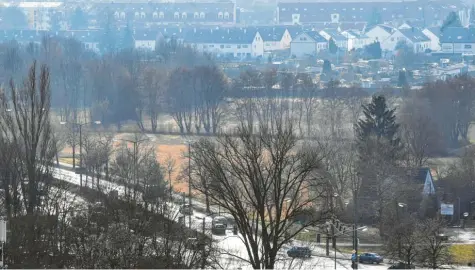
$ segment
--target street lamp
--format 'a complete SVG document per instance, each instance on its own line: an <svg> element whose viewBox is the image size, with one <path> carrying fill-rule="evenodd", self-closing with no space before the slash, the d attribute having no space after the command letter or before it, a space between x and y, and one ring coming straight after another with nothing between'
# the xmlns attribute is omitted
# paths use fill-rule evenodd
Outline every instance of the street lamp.
<svg viewBox="0 0 475 270"><path fill-rule="evenodd" d="M114 141L119 141L128 142L133 144L133 159L134 165L133 178L133 182L135 186L134 191L134 200L136 199L136 195L137 179L137 168L138 164L137 155L137 144L149 140L147 137L146 139L138 140L118 139L114 139ZM125 186L125 191L127 188L127 183Z"/></svg>
<svg viewBox="0 0 475 270"><path fill-rule="evenodd" d="M337 253L336 244L334 247L334 269L337 269ZM363 226L359 228L357 228L352 230L352 232L361 231L366 231L368 229L367 226ZM343 235L346 233L346 232L347 231L336 234L333 235L332 238L336 239L336 237ZM356 261L358 261L357 253L356 256ZM334 227L336 226L334 224L330 224ZM354 252L356 253L356 251Z"/></svg>
<svg viewBox="0 0 475 270"><path fill-rule="evenodd" d="M188 139L186 142L187 142L188 146L188 194L189 208L192 209L192 203L191 194L192 190L191 185L191 146L193 142L193 141ZM189 225L191 229L191 215L189 215Z"/></svg>
<svg viewBox="0 0 475 270"><path fill-rule="evenodd" d="M83 123L79 123L75 122L70 124L79 128L80 142L79 141L80 151L80 166L79 170L80 178L80 187L82 187L82 179L83 169L82 165L83 161L82 152L82 127L86 125L91 124L100 125L101 123L101 121L91 121L89 122ZM69 124L66 122L61 120L60 125L64 125Z"/></svg>

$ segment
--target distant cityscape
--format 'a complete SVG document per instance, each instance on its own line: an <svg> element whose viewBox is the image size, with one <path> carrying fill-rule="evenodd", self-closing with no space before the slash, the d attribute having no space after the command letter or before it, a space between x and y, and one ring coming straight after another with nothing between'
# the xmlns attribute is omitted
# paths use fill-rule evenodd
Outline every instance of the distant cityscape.
<svg viewBox="0 0 475 270"><path fill-rule="evenodd" d="M392 81L398 75L391 62L400 54L401 44L413 54L423 56L423 64L434 63L429 69L415 65L414 83L426 81L428 77L441 79L471 70L471 61L466 60L475 54L475 29L472 22L475 18L473 8L460 1L400 1L390 0L368 1L255 1L251 4L224 0L220 1L110 1L81 2L77 1L51 2L3 2L0 39L4 42L15 40L21 44L40 43L44 36L78 39L86 49L98 54L104 53L101 44L105 39L119 46L124 32L130 32L134 41L128 45L139 50L154 50L161 40L176 40L177 44L182 44L212 55L223 62L239 62L286 63L290 61L309 61L308 69L319 71L319 60L329 59L339 72L344 74L347 68L340 65L350 58L368 60L391 61L388 71L393 73ZM387 77L382 81L371 76L368 78L350 78L350 82L357 81L362 87L378 87L389 82ZM368 54L368 48L376 42L381 51L380 56L374 57ZM447 20L455 16L458 23L447 24ZM106 36L108 31L115 34L115 41ZM18 12L23 13L26 21L19 20ZM367 66L360 61L357 65Z"/></svg>

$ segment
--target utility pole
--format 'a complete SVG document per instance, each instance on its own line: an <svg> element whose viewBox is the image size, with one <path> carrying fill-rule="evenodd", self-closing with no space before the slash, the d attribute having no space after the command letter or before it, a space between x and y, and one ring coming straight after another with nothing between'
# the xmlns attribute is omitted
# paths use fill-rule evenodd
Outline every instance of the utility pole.
<svg viewBox="0 0 475 270"><path fill-rule="evenodd" d="M189 208L192 209L192 203L191 194L192 190L191 185L191 142L188 142L188 156L189 154L188 163L188 179L189 185L188 190ZM189 228L191 228L191 213L189 216Z"/></svg>
<svg viewBox="0 0 475 270"><path fill-rule="evenodd" d="M359 262L358 255L358 241L357 224L357 220L358 216L357 211L358 207L357 202L357 190L355 187L354 198L354 237L353 242L354 240L354 248L356 257L355 268L356 269L358 269L358 260Z"/></svg>
<svg viewBox="0 0 475 270"><path fill-rule="evenodd" d="M74 126L72 127L78 127L79 129L79 135L80 143L79 141L80 155L80 166L79 170L80 178L80 187L82 187L82 178L83 170L82 163L83 165L82 146L82 127L89 124L93 124L100 125L101 123L101 121L94 121L92 122L80 123L74 122L76 123L70 123ZM66 125L68 123L63 121L59 123L62 125ZM75 166L76 165L72 166L75 167Z"/></svg>

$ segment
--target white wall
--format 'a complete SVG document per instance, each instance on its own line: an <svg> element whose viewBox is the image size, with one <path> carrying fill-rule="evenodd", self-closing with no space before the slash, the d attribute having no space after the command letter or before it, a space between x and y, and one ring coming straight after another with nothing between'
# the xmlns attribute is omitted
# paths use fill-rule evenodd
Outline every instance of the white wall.
<svg viewBox="0 0 475 270"><path fill-rule="evenodd" d="M370 43L377 41L381 42L381 43L385 41L391 34L387 32L382 28L378 26L377 26L365 33L370 39Z"/></svg>
<svg viewBox="0 0 475 270"><path fill-rule="evenodd" d="M430 43L430 49L433 51L440 51L441 49L439 37L437 36L427 29L424 29L422 32L431 40Z"/></svg>
<svg viewBox="0 0 475 270"><path fill-rule="evenodd" d="M412 46L412 43L399 31L395 31L395 32L383 41L381 43L381 49L384 51L394 51L396 46L400 41L404 41L410 46Z"/></svg>
<svg viewBox="0 0 475 270"><path fill-rule="evenodd" d="M328 43L324 42L317 43L315 42L307 36L305 35L307 39L306 41L300 40L299 39L300 35L299 35L291 42L290 51L290 55L295 57L300 58L310 55L315 55L321 51L324 50L328 49Z"/></svg>
<svg viewBox="0 0 475 270"><path fill-rule="evenodd" d="M155 40L135 40L135 48L138 49L155 50L156 42Z"/></svg>
<svg viewBox="0 0 475 270"><path fill-rule="evenodd" d="M441 46L441 51L445 53L460 53L471 54L475 54L475 43L442 43Z"/></svg>

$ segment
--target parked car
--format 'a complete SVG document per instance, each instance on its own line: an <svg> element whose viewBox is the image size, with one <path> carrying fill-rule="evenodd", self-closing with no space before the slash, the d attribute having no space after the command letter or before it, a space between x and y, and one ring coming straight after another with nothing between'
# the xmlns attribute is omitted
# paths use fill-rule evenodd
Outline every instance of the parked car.
<svg viewBox="0 0 475 270"><path fill-rule="evenodd" d="M359 262L362 263L371 263L371 264L375 263L379 264L383 262L383 257L375 253L362 253L359 257Z"/></svg>
<svg viewBox="0 0 475 270"><path fill-rule="evenodd" d="M226 233L226 226L223 224L214 224L212 227L212 233L214 234L221 235L225 235Z"/></svg>
<svg viewBox="0 0 475 270"><path fill-rule="evenodd" d="M222 216L217 216L212 219L212 226L214 226L216 224L221 224L225 226L226 228L228 224L228 221L226 217Z"/></svg>
<svg viewBox="0 0 475 270"><path fill-rule="evenodd" d="M401 262L397 262L399 263L396 263L390 266L388 269L415 269L415 266L406 264L407 263Z"/></svg>
<svg viewBox="0 0 475 270"><path fill-rule="evenodd" d="M287 256L295 258L299 257L300 258L311 257L311 251L309 247L299 247L293 246L295 247L291 247L287 252Z"/></svg>
<svg viewBox="0 0 475 270"><path fill-rule="evenodd" d="M184 215L193 215L193 210L190 204L184 204L180 206L179 212Z"/></svg>

